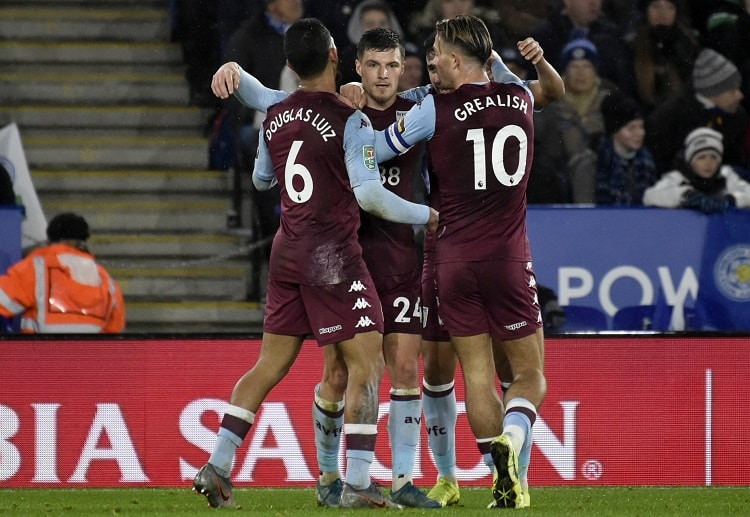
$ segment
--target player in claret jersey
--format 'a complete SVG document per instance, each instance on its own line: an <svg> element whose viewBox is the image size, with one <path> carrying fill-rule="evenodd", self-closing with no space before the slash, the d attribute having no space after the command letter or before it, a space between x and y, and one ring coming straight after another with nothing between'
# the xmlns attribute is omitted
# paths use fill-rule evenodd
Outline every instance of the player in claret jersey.
<svg viewBox="0 0 750 517"><path fill-rule="evenodd" d="M389 431L392 455L392 475L391 500L404 506L430 508L441 507L440 503L427 497L414 486L412 477L417 446L419 442L422 407L419 384L419 358L421 346L420 287L420 267L413 229L361 211L360 243L363 249L363 257L373 280L384 311L384 328L383 351L392 387L390 391ZM362 87L366 95L366 104L362 110L370 119L374 128L386 129L416 103L397 96L398 81L403 73L404 48L398 35L390 29L375 29L365 33L358 44L356 68L362 79ZM313 411L320 475L317 486L317 496L320 503L329 506L339 505L337 495L342 485L338 468L339 434L325 431L340 428L341 424L347 376L346 367L340 357L334 356L329 359L321 384L316 389ZM287 93L268 89L233 63L223 64L215 75L214 90L220 97L233 93L247 106L263 111L287 97ZM413 199L415 175L419 175L423 149L415 149L379 165L383 187L405 199Z"/></svg>
<svg viewBox="0 0 750 517"><path fill-rule="evenodd" d="M382 347L383 313L357 239L360 207L392 221L436 227L438 212L402 199L382 187L374 149L374 137L369 118L340 101L334 92L338 55L329 32L317 19L302 19L291 26L285 36L285 51L288 63L301 79L301 89L270 108L263 126L253 178L255 188L266 189L278 181L281 188L281 224L272 246L263 340L259 358L254 367L239 380L234 389L209 461L195 476L194 489L206 495L211 506L234 506L229 477L235 451L251 428L257 410L268 392L283 378L299 352L305 336L312 333L325 351L326 361L342 361L347 368L346 405L344 412L344 431L347 437L347 459L346 478L339 504L345 507L375 507L398 506L382 496L369 476L377 434L378 390L383 371Z"/></svg>
<svg viewBox="0 0 750 517"><path fill-rule="evenodd" d="M493 47L484 22L470 15L438 22L433 58L441 88L453 92L429 96L384 132L377 132L378 152L381 159L405 152L415 143L426 139L441 201L441 220L437 233L435 258L441 315L465 374L467 415L485 461L494 467L493 506L514 507L522 505L518 469L518 455L525 444L531 444L531 429L547 390L543 369L543 338L541 317L526 230L526 189L533 153L533 97L524 83L490 83L484 69ZM508 359L514 376L506 396L506 412L495 388L493 340Z"/></svg>

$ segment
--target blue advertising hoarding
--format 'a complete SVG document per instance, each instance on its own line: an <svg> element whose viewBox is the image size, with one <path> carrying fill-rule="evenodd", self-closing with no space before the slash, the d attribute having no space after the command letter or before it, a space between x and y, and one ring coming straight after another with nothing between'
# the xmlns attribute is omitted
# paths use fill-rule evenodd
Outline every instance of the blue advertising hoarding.
<svg viewBox="0 0 750 517"><path fill-rule="evenodd" d="M750 211L734 210L726 214L709 216L693 211L677 209L562 206L547 207L531 206L528 211L528 230L537 282L555 289L561 305L581 305L599 308L611 318L619 308L637 305L663 304L693 308L699 313L705 329L734 330L750 330Z"/></svg>

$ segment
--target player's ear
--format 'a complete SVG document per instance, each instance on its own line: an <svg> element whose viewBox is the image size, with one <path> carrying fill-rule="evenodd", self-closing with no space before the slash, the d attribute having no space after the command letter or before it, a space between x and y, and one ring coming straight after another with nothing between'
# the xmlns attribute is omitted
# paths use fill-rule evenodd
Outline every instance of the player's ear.
<svg viewBox="0 0 750 517"><path fill-rule="evenodd" d="M329 61L331 61L335 63L338 63L338 58L337 49L336 47L332 47L330 48L329 49Z"/></svg>
<svg viewBox="0 0 750 517"><path fill-rule="evenodd" d="M362 66L360 61L358 60L360 59L355 59L355 70L357 74L361 77L362 75Z"/></svg>

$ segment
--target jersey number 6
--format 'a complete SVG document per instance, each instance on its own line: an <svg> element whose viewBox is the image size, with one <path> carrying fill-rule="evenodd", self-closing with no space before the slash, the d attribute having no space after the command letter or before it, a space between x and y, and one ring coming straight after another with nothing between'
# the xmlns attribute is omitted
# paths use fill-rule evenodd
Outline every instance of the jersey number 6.
<svg viewBox="0 0 750 517"><path fill-rule="evenodd" d="M307 201L311 198L313 191L313 184L312 177L309 170L303 165L299 163L295 163L296 158L303 143L302 141L294 141L288 155L285 166L285 188L291 200L297 203L303 203ZM296 175L302 180L302 186L301 190L296 190L294 186L293 181Z"/></svg>

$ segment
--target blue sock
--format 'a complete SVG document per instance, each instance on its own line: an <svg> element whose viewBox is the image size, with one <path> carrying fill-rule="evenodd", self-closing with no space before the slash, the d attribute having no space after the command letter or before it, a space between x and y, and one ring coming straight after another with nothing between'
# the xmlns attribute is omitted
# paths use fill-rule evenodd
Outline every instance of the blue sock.
<svg viewBox="0 0 750 517"><path fill-rule="evenodd" d="M322 475L326 473L339 472L338 459L343 421L344 401L335 402L327 401L319 396L319 384L315 390L314 402L312 408L314 430L318 467Z"/></svg>
<svg viewBox="0 0 750 517"><path fill-rule="evenodd" d="M419 387L409 389L391 389L388 427L392 456L392 491L398 490L407 483L412 481L416 451L420 436L422 416L422 402L420 398Z"/></svg>
<svg viewBox="0 0 750 517"><path fill-rule="evenodd" d="M514 442L514 447L522 438L523 442L517 450L519 465L519 479L524 480L521 485L528 486L528 470L530 463L533 439L533 426L537 415L535 407L527 399L521 398L515 398L508 402L503 426L505 434L510 434Z"/></svg>
<svg viewBox="0 0 750 517"><path fill-rule="evenodd" d="M456 482L456 472L455 435L457 416L456 396L453 383L437 386L432 386L423 381L423 408L428 437L428 444L431 451L440 477Z"/></svg>
<svg viewBox="0 0 750 517"><path fill-rule="evenodd" d="M242 439L230 431L224 428L220 428L218 432L215 447L208 461L214 466L219 475L225 477L229 477L232 469L232 465L237 448L241 445Z"/></svg>

